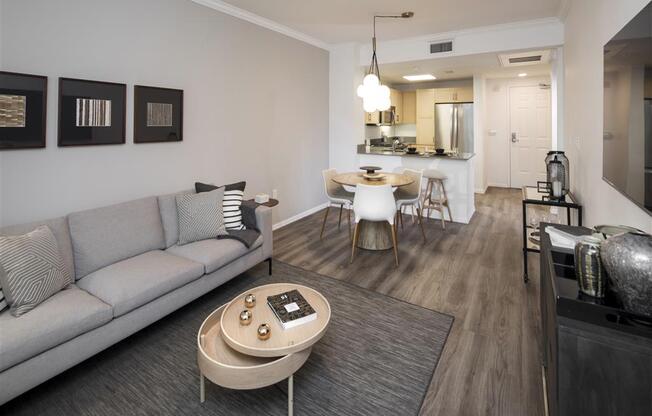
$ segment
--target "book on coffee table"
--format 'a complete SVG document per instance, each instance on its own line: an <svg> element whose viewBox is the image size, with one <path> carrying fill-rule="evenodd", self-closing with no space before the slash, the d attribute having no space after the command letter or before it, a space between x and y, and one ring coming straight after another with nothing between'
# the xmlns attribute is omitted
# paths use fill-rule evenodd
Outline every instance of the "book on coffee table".
<svg viewBox="0 0 652 416"><path fill-rule="evenodd" d="M316 320L317 314L313 308L305 299L297 289L267 297L267 302L284 329L292 328Z"/></svg>

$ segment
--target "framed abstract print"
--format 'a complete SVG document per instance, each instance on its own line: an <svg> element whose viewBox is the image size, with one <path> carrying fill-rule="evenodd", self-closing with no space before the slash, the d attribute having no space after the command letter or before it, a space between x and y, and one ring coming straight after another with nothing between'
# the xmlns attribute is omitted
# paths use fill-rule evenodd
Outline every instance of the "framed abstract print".
<svg viewBox="0 0 652 416"><path fill-rule="evenodd" d="M59 103L58 146L73 146L119 144L125 143L126 121L126 84L65 78L59 78Z"/></svg>
<svg viewBox="0 0 652 416"><path fill-rule="evenodd" d="M183 90L135 85L134 90L134 143L171 142L183 141Z"/></svg>
<svg viewBox="0 0 652 416"><path fill-rule="evenodd" d="M0 71L0 150L15 149L42 148L46 146L47 81L47 76L42 76Z"/></svg>

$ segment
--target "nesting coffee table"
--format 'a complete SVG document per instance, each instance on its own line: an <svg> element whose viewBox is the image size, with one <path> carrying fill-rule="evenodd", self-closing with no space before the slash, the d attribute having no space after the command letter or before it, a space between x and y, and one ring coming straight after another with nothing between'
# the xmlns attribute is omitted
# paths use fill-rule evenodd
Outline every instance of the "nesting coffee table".
<svg viewBox="0 0 652 416"><path fill-rule="evenodd" d="M287 283L279 283L257 287L240 294L230 302L211 313L202 324L198 333L198 364L200 371L200 401L205 402L205 379L226 388L245 390L260 388L275 384L288 378L288 414L293 415L293 375L306 361L310 355L313 345L322 338L328 327L331 315L330 305L324 296L315 290L305 286ZM290 329L284 329L267 303L267 297L289 291L297 289L318 314L315 320ZM246 309L244 301L245 296L250 293L256 295L256 305L249 309L253 315L251 323L246 326L241 325L239 319L240 312ZM271 327L271 337L265 341L257 338L257 327L265 322Z"/></svg>

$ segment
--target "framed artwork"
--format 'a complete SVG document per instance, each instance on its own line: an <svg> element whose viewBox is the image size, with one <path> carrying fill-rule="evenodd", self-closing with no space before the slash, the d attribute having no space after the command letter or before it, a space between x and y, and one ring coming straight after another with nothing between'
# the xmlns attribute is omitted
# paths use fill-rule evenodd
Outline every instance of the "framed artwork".
<svg viewBox="0 0 652 416"><path fill-rule="evenodd" d="M183 90L135 85L134 90L134 143L170 142L183 141Z"/></svg>
<svg viewBox="0 0 652 416"><path fill-rule="evenodd" d="M59 78L59 103L58 146L74 146L120 144L125 144L126 120L126 84L65 78Z"/></svg>
<svg viewBox="0 0 652 416"><path fill-rule="evenodd" d="M0 150L15 149L42 148L46 147L47 76L42 76L0 71Z"/></svg>

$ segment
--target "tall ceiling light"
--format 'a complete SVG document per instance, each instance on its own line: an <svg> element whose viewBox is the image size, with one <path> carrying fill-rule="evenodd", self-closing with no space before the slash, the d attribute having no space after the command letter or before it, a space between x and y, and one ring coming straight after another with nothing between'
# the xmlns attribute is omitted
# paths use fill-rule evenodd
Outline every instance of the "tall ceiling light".
<svg viewBox="0 0 652 416"><path fill-rule="evenodd" d="M399 15L374 15L373 26L373 34L372 43L373 51L371 63L362 84L357 89L357 95L363 99L363 107L366 112L383 111L387 110L391 107L390 92L389 88L381 83L376 51L376 18L411 18L415 14L412 12L404 12Z"/></svg>

